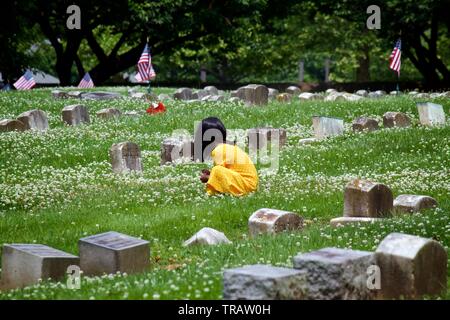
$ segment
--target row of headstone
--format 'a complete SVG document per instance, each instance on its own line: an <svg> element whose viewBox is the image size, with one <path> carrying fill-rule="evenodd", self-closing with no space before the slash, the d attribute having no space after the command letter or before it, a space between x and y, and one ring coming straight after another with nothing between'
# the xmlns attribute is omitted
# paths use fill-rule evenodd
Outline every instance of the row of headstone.
<svg viewBox="0 0 450 320"><path fill-rule="evenodd" d="M445 248L437 241L411 235L398 233L391 233L383 239L374 252L335 248L325 248L307 253L300 253L293 258L293 268L279 267L268 265L248 265L236 268L223 270L223 298L234 300L346 300L373 299L415 299L425 296L433 296L445 293L447 286L447 254Z"/></svg>
<svg viewBox="0 0 450 320"><path fill-rule="evenodd" d="M432 197L421 195L409 195L403 194L394 199L393 194L390 188L383 184L366 180L356 179L347 184L344 191L344 206L343 217L335 218L330 221L330 225L334 227L339 226L356 223L372 223L391 216L394 213L415 213L423 210L437 207L437 201Z"/></svg>
<svg viewBox="0 0 450 320"><path fill-rule="evenodd" d="M5 290L19 288L35 284L42 280L61 280L67 275L69 266L78 266L85 276L97 276L105 274L114 274L118 272L131 274L145 271L149 265L150 248L148 241L112 231L83 238L78 241L79 257L42 244L4 244L2 255L2 268L0 289Z"/></svg>
<svg viewBox="0 0 450 320"><path fill-rule="evenodd" d="M47 114L43 111L38 109L27 111L21 114L15 119L5 119L0 121L0 132L17 131L33 130L42 131L46 131L49 127Z"/></svg>
<svg viewBox="0 0 450 320"><path fill-rule="evenodd" d="M217 101L225 101L224 92L219 90L214 86L206 86L205 88L195 91L190 88L181 88L177 89L173 95L173 99L185 101L189 102L210 101L212 102ZM170 99L170 96L166 95L161 95L157 97L161 100L165 100Z"/></svg>
<svg viewBox="0 0 450 320"><path fill-rule="evenodd" d="M118 99L124 97L120 94L115 92L98 92L90 91L92 92L72 91L67 91L69 92L58 90L53 90L51 93L54 98L59 99L77 98L81 99L92 100L105 100Z"/></svg>
<svg viewBox="0 0 450 320"><path fill-rule="evenodd" d="M194 147L194 141L191 137L181 136L165 138L161 145L161 166L170 163L174 163L178 160L195 160ZM259 128L247 129L246 143L250 151L256 152L257 150L261 150L265 148L270 144L277 143L279 148L283 147L287 142L287 131L282 128L263 127ZM238 141L227 142L227 143L234 144L238 144Z"/></svg>

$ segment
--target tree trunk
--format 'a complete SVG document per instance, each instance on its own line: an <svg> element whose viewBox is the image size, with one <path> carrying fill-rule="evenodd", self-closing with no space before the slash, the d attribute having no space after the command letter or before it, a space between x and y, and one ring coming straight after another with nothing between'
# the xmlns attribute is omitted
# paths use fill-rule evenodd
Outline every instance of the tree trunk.
<svg viewBox="0 0 450 320"><path fill-rule="evenodd" d="M358 60L359 65L356 71L356 81L359 82L366 82L370 81L370 54L368 46L365 46L362 51L360 56Z"/></svg>

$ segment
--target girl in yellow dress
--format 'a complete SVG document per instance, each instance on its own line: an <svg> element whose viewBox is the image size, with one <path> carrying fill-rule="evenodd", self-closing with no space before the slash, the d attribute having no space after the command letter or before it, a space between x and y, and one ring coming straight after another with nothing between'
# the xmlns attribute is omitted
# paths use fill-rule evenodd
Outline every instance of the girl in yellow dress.
<svg viewBox="0 0 450 320"><path fill-rule="evenodd" d="M226 129L222 122L217 117L210 117L203 120L196 130L196 147L201 144L202 154L201 161L208 157L209 150L212 150L210 154L214 164L211 170L204 169L201 173L200 180L206 184L206 190L209 195L219 194L217 193L230 194L236 196L242 196L257 190L258 182L258 177L256 169L249 156L241 149L237 146L226 143Z"/></svg>

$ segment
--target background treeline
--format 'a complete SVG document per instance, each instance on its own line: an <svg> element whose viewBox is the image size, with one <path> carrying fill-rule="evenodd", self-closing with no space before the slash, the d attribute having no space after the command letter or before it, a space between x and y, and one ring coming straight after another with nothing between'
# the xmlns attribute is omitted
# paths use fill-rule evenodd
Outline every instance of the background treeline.
<svg viewBox="0 0 450 320"><path fill-rule="evenodd" d="M7 80L17 78L25 68L30 67L58 76L63 85L76 83L88 70L97 85L106 82L124 82L124 74L133 72L148 36L152 51L154 67L158 74L157 80L162 82L199 81L200 69L206 70L207 82L221 83L252 82L297 82L299 78L299 61L304 60L304 81L319 82L324 80L324 60L330 59L330 80L340 82L396 81L396 74L388 69L388 58L396 39L401 35L403 43L402 80L421 80L430 85L442 86L450 84L450 19L446 17L450 10L449 0L430 0L346 1L324 0L315 1L285 0L166 0L154 1L122 0L108 1L104 0L74 1L17 0L4 3L0 21L0 71ZM367 6L377 3L381 9L381 30L367 30ZM81 30L67 30L67 7L75 3L81 7Z"/></svg>

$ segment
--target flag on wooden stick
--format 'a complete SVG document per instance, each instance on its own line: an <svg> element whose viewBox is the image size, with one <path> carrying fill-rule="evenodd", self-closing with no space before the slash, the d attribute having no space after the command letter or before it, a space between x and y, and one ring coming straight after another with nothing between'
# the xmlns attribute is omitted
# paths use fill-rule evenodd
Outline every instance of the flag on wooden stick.
<svg viewBox="0 0 450 320"><path fill-rule="evenodd" d="M78 88L93 88L94 86L94 85L93 81L88 72L84 75L84 76L80 82L78 86Z"/></svg>
<svg viewBox="0 0 450 320"><path fill-rule="evenodd" d="M24 75L17 80L13 85L17 90L28 90L35 86L37 84L36 83L31 72L32 71L27 70Z"/></svg>

